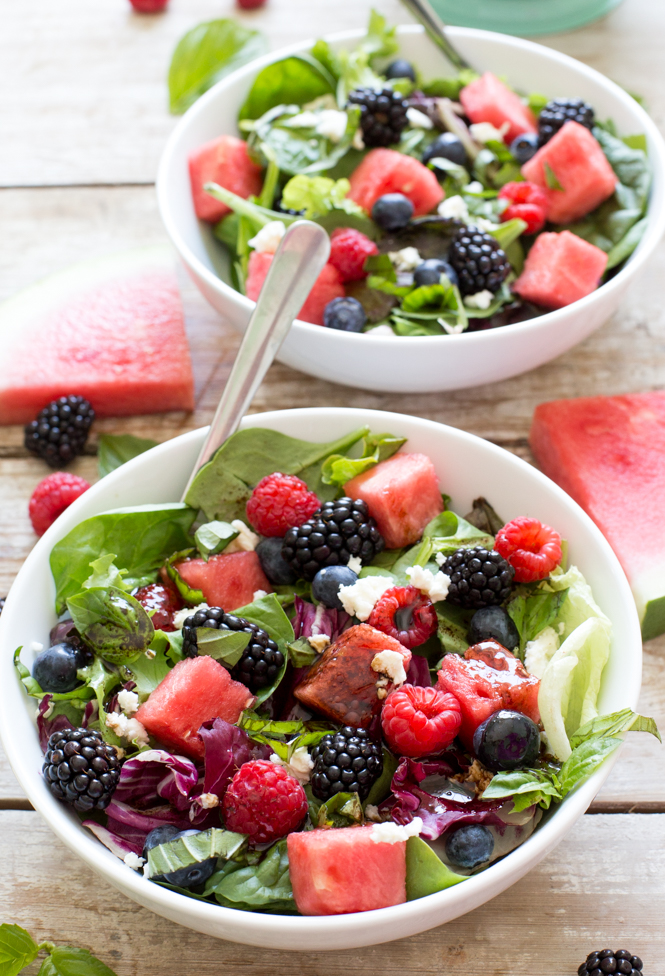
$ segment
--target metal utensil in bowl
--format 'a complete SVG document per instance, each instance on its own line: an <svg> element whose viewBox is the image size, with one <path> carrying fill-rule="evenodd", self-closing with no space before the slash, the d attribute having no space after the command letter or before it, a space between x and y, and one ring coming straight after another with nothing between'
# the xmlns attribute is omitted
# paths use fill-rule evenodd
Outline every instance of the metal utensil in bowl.
<svg viewBox="0 0 665 976"><path fill-rule="evenodd" d="M433 9L428 0L402 0L403 4L416 19L421 23L431 40L441 49L453 66L460 70L468 69L472 66L454 47L446 35L446 26Z"/></svg>

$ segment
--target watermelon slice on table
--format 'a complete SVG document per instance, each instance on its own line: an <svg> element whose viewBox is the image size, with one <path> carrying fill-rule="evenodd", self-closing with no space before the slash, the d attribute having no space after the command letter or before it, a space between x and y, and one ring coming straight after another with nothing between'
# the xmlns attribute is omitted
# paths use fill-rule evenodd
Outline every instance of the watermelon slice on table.
<svg viewBox="0 0 665 976"><path fill-rule="evenodd" d="M250 159L245 141L230 135L223 135L198 148L190 154L188 163L195 211L198 218L214 224L231 211L225 204L217 200L203 189L206 182L213 182L246 199L251 195L258 195L261 190L263 177L261 167Z"/></svg>
<svg viewBox="0 0 665 976"><path fill-rule="evenodd" d="M567 230L559 233L542 233L536 239L527 257L521 275L513 285L513 291L525 299L551 309L561 308L582 298L594 291L599 285L607 264L607 253Z"/></svg>
<svg viewBox="0 0 665 976"><path fill-rule="evenodd" d="M579 503L597 524L618 556L632 588L641 622L643 638L647 640L665 632L665 514L662 509L665 496L665 391L555 401L539 405L535 411L530 437L532 450L542 470Z"/></svg>
<svg viewBox="0 0 665 976"><path fill-rule="evenodd" d="M554 223L564 224L576 221L592 211L613 194L617 183L617 177L597 140L585 126L570 120L521 168L525 179L543 188L548 196L548 220ZM557 183L561 188L553 188Z"/></svg>
<svg viewBox="0 0 665 976"><path fill-rule="evenodd" d="M186 583L194 589L201 590L208 605L220 607L229 612L253 602L255 592L260 591L267 593L273 592L271 584L263 572L258 555L253 551L244 551L234 553L214 555L207 562L199 558L191 559L175 564L175 568Z"/></svg>
<svg viewBox="0 0 665 976"><path fill-rule="evenodd" d="M116 416L176 410L191 410L194 406L193 380L182 306L170 248L159 246L131 250L75 265L20 292L0 306L0 344L3 368L0 374L0 424L26 424L50 401L62 395L79 394L90 400L98 416Z"/></svg>
<svg viewBox="0 0 665 976"><path fill-rule="evenodd" d="M354 499L362 499L367 503L370 515L374 518L388 548L398 548L415 543L421 537L424 527L443 510L443 502L435 469L431 459L425 455L398 453L348 482L344 488L345 494Z"/></svg>
<svg viewBox="0 0 665 976"><path fill-rule="evenodd" d="M524 104L516 93L511 90L491 72L487 72L461 90L460 99L466 114L472 123L489 122L499 130L507 122L508 128L504 137L504 142L509 143L520 134L537 132L536 118L530 108Z"/></svg>
<svg viewBox="0 0 665 976"><path fill-rule="evenodd" d="M350 177L351 188L347 196L369 212L378 198L387 193L402 193L410 199L414 206L414 216L421 216L427 214L443 200L445 195L433 172L416 159L412 157L391 149L376 148L370 151Z"/></svg>
<svg viewBox="0 0 665 976"><path fill-rule="evenodd" d="M323 326L323 313L326 305L335 298L344 296L345 292L339 271L328 262L322 270L309 294L298 315L300 320ZM246 296L256 302L266 277L274 255L266 252L252 251L249 258L248 273L246 284Z"/></svg>
<svg viewBox="0 0 665 976"><path fill-rule="evenodd" d="M333 829L318 829L288 834L287 843L290 877L297 909L304 915L319 916L368 911L404 903L406 899L406 841L378 842L372 839L372 825Z"/></svg>

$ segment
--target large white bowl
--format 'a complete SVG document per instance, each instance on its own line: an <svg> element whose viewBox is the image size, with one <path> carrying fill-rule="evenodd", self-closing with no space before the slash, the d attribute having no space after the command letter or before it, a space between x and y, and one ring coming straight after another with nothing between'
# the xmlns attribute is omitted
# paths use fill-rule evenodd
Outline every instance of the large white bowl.
<svg viewBox="0 0 665 976"><path fill-rule="evenodd" d="M641 243L623 269L600 289L572 305L526 322L481 332L439 337L402 337L349 334L296 320L279 354L280 361L312 375L351 386L386 392L423 392L459 389L508 378L543 364L577 344L607 320L617 308L630 282L657 246L665 229L665 145L653 121L630 95L596 71L567 56L534 43L500 34L465 28L449 28L450 38L472 65L505 76L518 89L556 96L581 96L594 106L600 119L613 118L621 135L645 133L654 177L649 209L650 223ZM189 152L223 133L237 134L237 113L258 71L270 62L311 47L310 41L270 54L223 79L192 106L172 133L161 160L157 184L159 206L166 229L196 285L208 301L239 330L244 330L255 303L231 288L228 257L207 224L197 220L193 208L187 163ZM400 52L415 63L426 78L449 74L451 69L418 26L399 28ZM362 31L350 31L328 38L335 47L351 47L362 37Z"/></svg>
<svg viewBox="0 0 665 976"><path fill-rule="evenodd" d="M587 808L611 770L611 760L552 814L523 845L482 873L446 891L391 908L359 914L318 918L263 915L228 909L181 896L148 881L125 866L82 827L76 816L50 794L41 776L42 756L34 723L35 703L26 697L12 666L14 648L36 641L47 642L49 630L54 623L54 586L47 562L53 545L83 519L116 507L179 500L205 433L199 429L164 443L113 472L78 499L40 539L17 576L0 619L0 735L15 774L32 803L62 841L100 875L137 902L174 921L213 936L270 948L309 950L354 948L409 936L455 918L494 897L523 876L561 840ZM245 419L243 426L263 426L309 440L331 440L363 424L408 437L407 449L427 453L435 464L443 490L451 494L456 511L466 512L479 494L487 496L505 518L533 515L556 527L569 542L571 559L580 566L593 588L596 599L614 625L611 657L604 675L599 708L605 712L636 706L641 682L641 642L639 622L629 586L612 549L586 514L555 484L520 459L475 436L433 422L397 414L355 409L319 408L257 414Z"/></svg>

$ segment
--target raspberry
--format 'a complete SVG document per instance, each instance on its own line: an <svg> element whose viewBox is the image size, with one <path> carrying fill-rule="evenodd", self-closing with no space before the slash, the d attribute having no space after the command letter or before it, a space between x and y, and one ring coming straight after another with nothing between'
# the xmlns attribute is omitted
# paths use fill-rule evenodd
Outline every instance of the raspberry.
<svg viewBox="0 0 665 976"><path fill-rule="evenodd" d="M262 479L255 488L246 506L247 517L256 531L265 537L282 537L290 528L300 526L321 506L316 495L310 491L305 483L295 476L274 473Z"/></svg>
<svg viewBox="0 0 665 976"><path fill-rule="evenodd" d="M501 218L503 222L516 218L522 219L527 223L526 234L534 234L542 230L546 221L548 206L546 193L541 187L527 181L507 183L499 192L499 198L511 201L510 205L503 211Z"/></svg>
<svg viewBox="0 0 665 976"><path fill-rule="evenodd" d="M389 635L406 647L413 648L422 644L437 630L437 617L432 602L414 586L394 587L386 591L376 603L368 620L369 625Z"/></svg>
<svg viewBox="0 0 665 976"><path fill-rule="evenodd" d="M245 9L254 9L262 7L265 4L266 0L237 0L237 4L240 8Z"/></svg>
<svg viewBox="0 0 665 976"><path fill-rule="evenodd" d="M407 684L389 694L383 708L381 718L384 736L392 751L399 755L415 759L441 752L453 741L460 727L462 719L460 703L452 694L443 692L433 687L424 687Z"/></svg>
<svg viewBox="0 0 665 976"><path fill-rule="evenodd" d="M329 261L339 272L343 282L357 281L365 278L368 274L364 269L364 263L368 256L379 254L376 244L358 230L351 228L338 228L331 234L331 249Z"/></svg>
<svg viewBox="0 0 665 976"><path fill-rule="evenodd" d="M224 796L222 810L226 828L236 832L246 834L253 843L268 843L284 836L300 827L307 813L308 803L304 789L296 779L288 774L283 767L264 760L245 762L234 776Z"/></svg>
<svg viewBox="0 0 665 976"><path fill-rule="evenodd" d="M523 583L532 582L546 578L562 559L561 538L556 531L535 519L527 517L518 517L502 527L496 535L495 548L515 569L515 581Z"/></svg>
<svg viewBox="0 0 665 976"><path fill-rule="evenodd" d="M130 0L131 5L137 12L146 13L154 13L162 11L167 5L168 0Z"/></svg>
<svg viewBox="0 0 665 976"><path fill-rule="evenodd" d="M176 591L159 583L153 583L140 588L134 595L135 599L148 611L154 611L151 618L154 628L166 632L174 632L173 618L176 612L182 608L183 603Z"/></svg>
<svg viewBox="0 0 665 976"><path fill-rule="evenodd" d="M90 484L80 477L66 472L56 472L43 479L35 488L29 502L29 515L35 532L41 537L62 512L84 492L90 488Z"/></svg>

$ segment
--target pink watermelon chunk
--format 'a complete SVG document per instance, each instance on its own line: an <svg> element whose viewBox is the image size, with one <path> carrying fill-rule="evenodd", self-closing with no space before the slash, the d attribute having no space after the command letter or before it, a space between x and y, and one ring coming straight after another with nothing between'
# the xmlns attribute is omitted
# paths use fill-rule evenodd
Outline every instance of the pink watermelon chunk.
<svg viewBox="0 0 665 976"><path fill-rule="evenodd" d="M206 182L213 182L246 199L251 195L259 195L262 185L262 169L249 157L246 141L230 135L223 135L194 150L189 157L189 170L196 217L214 224L231 211L224 203L217 200L203 189Z"/></svg>
<svg viewBox="0 0 665 976"><path fill-rule="evenodd" d="M522 173L527 180L545 189L548 199L548 219L554 223L569 223L578 220L593 210L614 193L617 178L599 143L588 129L575 121L568 121L522 168ZM550 189L553 177L563 189Z"/></svg>
<svg viewBox="0 0 665 976"><path fill-rule="evenodd" d="M584 297L594 291L599 285L607 263L607 254L597 247L568 231L557 233L543 233L537 237L527 257L522 273L512 287L522 298L552 309L564 307Z"/></svg>
<svg viewBox="0 0 665 976"><path fill-rule="evenodd" d="M182 578L191 587L202 591L206 602L211 606L222 607L225 611L230 612L253 601L255 592L261 590L267 593L272 592L272 587L261 567L258 555L254 551L214 555L206 562L198 557L174 565Z"/></svg>
<svg viewBox="0 0 665 976"><path fill-rule="evenodd" d="M391 149L378 148L370 151L350 177L351 188L348 197L369 212L378 198L386 193L402 193L410 199L414 206L414 216L424 216L441 202L445 195L433 172L416 159Z"/></svg>
<svg viewBox="0 0 665 976"><path fill-rule="evenodd" d="M137 711L136 718L157 741L178 753L182 753L195 759L203 759L204 753L203 741L198 731L204 723L218 717L232 724L237 722L242 711L253 704L255 698L245 685L233 680L227 670L210 656L201 655L194 658L186 658L179 662L159 684Z"/></svg>
<svg viewBox="0 0 665 976"><path fill-rule="evenodd" d="M180 297L170 249L162 246L132 250L73 266L21 292L0 306L0 346L2 350L2 369L0 373L0 424L27 424L46 403L62 395L81 394L90 400L98 416L117 416L175 410L191 410L194 406L193 378Z"/></svg>
<svg viewBox="0 0 665 976"><path fill-rule="evenodd" d="M532 450L542 470L579 503L596 523L606 537L620 561L631 585L642 624L643 638L647 640L665 632L665 391L607 397L602 396L549 402L538 406L534 415L530 436Z"/></svg>
<svg viewBox="0 0 665 976"><path fill-rule="evenodd" d="M344 493L354 499L362 499L367 503L370 514L375 520L388 548L398 548L415 543L420 537L427 523L443 511L443 503L437 475L432 462L426 455L398 453L345 484Z"/></svg>
<svg viewBox="0 0 665 976"><path fill-rule="evenodd" d="M324 267L316 281L298 316L300 320L323 326L323 313L326 305L335 298L344 296L345 292L340 273L332 264L328 263ZM274 255L266 252L253 251L250 255L246 288L246 294L251 300L256 301L267 274Z"/></svg>
<svg viewBox="0 0 665 976"><path fill-rule="evenodd" d="M394 843L378 842L372 839L373 826L362 826L333 829L319 829L288 834L287 843L290 877L297 909L304 915L314 916L342 914L374 910L404 903L406 899L406 840Z"/></svg>
<svg viewBox="0 0 665 976"><path fill-rule="evenodd" d="M508 127L503 140L508 143L522 133L537 133L537 126L535 116L528 106L524 105L517 94L511 90L491 72L487 72L461 90L460 99L466 114L472 123L489 122L498 129L507 123Z"/></svg>

